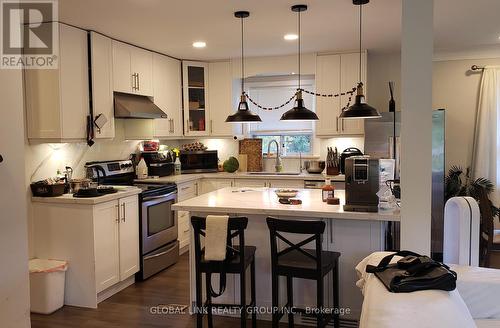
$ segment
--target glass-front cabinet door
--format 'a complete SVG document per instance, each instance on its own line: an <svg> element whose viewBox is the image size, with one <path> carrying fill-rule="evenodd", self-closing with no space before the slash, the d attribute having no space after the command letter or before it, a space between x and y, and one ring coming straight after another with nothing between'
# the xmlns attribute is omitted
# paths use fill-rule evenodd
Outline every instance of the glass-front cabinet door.
<svg viewBox="0 0 500 328"><path fill-rule="evenodd" d="M194 136L201 136L208 135L208 131L207 122L209 122L208 111L207 107L208 101L207 97L208 93L208 64L200 62L183 61L183 87L184 109L184 127L185 135Z"/></svg>

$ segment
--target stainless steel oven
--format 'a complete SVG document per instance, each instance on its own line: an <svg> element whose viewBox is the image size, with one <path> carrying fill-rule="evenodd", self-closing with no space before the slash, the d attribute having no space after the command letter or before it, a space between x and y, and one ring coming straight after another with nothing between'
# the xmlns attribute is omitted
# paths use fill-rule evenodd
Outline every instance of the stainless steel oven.
<svg viewBox="0 0 500 328"><path fill-rule="evenodd" d="M144 190L140 196L140 216L141 250L141 269L137 276L141 279L145 279L152 275L177 262L179 253L177 217L171 206L177 201L177 190L175 184L170 185L136 185Z"/></svg>

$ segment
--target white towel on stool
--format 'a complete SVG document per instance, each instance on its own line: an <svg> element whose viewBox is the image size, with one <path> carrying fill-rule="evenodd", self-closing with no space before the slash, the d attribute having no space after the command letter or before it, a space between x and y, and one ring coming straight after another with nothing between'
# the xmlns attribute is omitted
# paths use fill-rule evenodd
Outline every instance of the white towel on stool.
<svg viewBox="0 0 500 328"><path fill-rule="evenodd" d="M208 215L206 219L206 226L205 249L205 260L210 261L223 261L226 257L226 246L227 238L228 222L229 216L224 216Z"/></svg>

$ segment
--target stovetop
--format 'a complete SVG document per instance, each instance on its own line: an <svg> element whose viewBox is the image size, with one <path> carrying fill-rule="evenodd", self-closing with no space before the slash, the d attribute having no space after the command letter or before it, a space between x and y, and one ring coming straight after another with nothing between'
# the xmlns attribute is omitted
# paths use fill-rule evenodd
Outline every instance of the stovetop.
<svg viewBox="0 0 500 328"><path fill-rule="evenodd" d="M133 186L140 188L142 191L141 195L144 196L158 195L177 191L177 187L175 183L159 184L145 184L137 183Z"/></svg>

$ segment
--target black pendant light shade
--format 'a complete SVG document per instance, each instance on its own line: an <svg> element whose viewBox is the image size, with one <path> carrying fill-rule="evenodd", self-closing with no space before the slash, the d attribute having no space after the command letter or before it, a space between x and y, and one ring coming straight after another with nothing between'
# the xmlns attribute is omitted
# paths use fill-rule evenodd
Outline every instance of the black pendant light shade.
<svg viewBox="0 0 500 328"><path fill-rule="evenodd" d="M353 0L353 4L359 6L359 82L357 88L357 93L355 99L355 103L347 109L342 111L340 118L344 119L375 118L380 118L381 116L375 108L368 105L365 100L363 89L363 84L361 81L362 51L362 5L369 3L369 0Z"/></svg>
<svg viewBox="0 0 500 328"><path fill-rule="evenodd" d="M318 120L318 116L312 111L304 107L301 90L297 91L295 103L294 107L286 112L282 115L281 120L306 121Z"/></svg>
<svg viewBox="0 0 500 328"><path fill-rule="evenodd" d="M369 105L365 103L365 98L363 92L363 86L361 82L357 88L357 94L355 98L355 103L341 113L340 118L344 119L348 119L353 118L353 119L364 118L380 118L381 116L377 110Z"/></svg>
<svg viewBox="0 0 500 328"><path fill-rule="evenodd" d="M249 108L245 95L242 94L241 97L236 113L229 115L225 121L225 122L234 123L243 123L256 122L260 122L262 121L260 117L256 114L252 112Z"/></svg>
<svg viewBox="0 0 500 328"><path fill-rule="evenodd" d="M236 113L230 115L226 118L225 122L232 123L243 123L262 122L261 118L250 110L244 92L244 48L243 19L249 17L250 13L247 11L238 11L234 13L234 17L241 19L241 71L241 96L239 104Z"/></svg>
<svg viewBox="0 0 500 328"><path fill-rule="evenodd" d="M298 88L296 93L296 97L294 107L286 112L281 116L281 121L307 121L318 120L318 116L312 111L308 109L304 106L304 102L302 97L301 82L301 38L300 33L301 29L300 20L300 13L307 10L307 5L299 4L291 7L292 12L297 13L298 23L298 84Z"/></svg>

